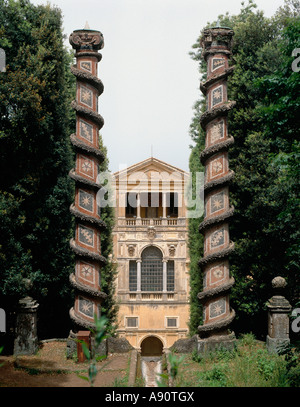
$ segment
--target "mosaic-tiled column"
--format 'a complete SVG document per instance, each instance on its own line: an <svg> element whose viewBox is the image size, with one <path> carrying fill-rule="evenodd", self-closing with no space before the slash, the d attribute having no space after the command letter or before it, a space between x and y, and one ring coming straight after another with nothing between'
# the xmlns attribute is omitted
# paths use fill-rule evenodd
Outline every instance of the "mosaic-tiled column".
<svg viewBox="0 0 300 407"><path fill-rule="evenodd" d="M203 325L199 326L198 330L200 338L198 347L199 351L212 350L220 345L228 347L234 343L234 333L230 333L228 328L236 313L230 307L229 296L230 290L234 283L234 279L230 275L228 256L233 251L234 246L229 237L229 219L232 215L234 210L229 201L229 183L235 174L229 169L228 150L234 141L228 134L228 113L233 107L235 103L227 99L227 76L233 72L234 67L229 67L228 63L231 53L233 30L221 27L215 27L204 30L201 42L203 51L202 56L207 64L207 80L199 86L206 97L207 109L200 119L201 125L206 133L206 142L205 147L200 156L201 161L205 168L205 183L204 188L205 210L204 221L200 224L199 231L204 234L204 255L199 263L203 271L203 291L197 295L203 306Z"/></svg>
<svg viewBox="0 0 300 407"><path fill-rule="evenodd" d="M76 153L76 160L75 169L71 170L69 175L75 182L75 202L71 205L70 209L76 220L75 238L70 243L76 257L75 273L70 275L70 282L75 288L75 303L70 312L70 316L73 322L75 331L85 328L89 329L94 327L94 315L101 316L101 302L106 295L101 291L100 278L101 267L106 263L106 259L101 255L101 230L106 226L100 217L100 209L97 205L96 196L99 186L96 182L99 170L99 165L104 159L104 154L99 149L99 131L105 122L98 112L98 97L103 91L103 84L97 77L97 66L102 57L98 50L103 48L104 42L102 34L98 31L87 29L73 31L69 39L70 43L75 50L76 64L70 69L76 78L76 100L71 103L76 112L76 134L71 135L71 141Z"/></svg>

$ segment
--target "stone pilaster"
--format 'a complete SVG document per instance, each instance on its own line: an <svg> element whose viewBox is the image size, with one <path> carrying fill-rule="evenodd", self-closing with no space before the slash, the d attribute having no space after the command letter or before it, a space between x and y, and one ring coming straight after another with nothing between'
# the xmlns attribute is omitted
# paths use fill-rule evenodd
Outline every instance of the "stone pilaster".
<svg viewBox="0 0 300 407"><path fill-rule="evenodd" d="M229 326L236 313L230 308L230 291L234 283L234 279L230 274L228 257L234 248L234 244L230 241L229 230L229 221L234 211L229 201L229 182L233 179L234 173L229 169L228 150L235 140L228 135L228 113L234 106L235 102L227 100L227 78L233 71L234 67L229 67L229 59L231 54L233 30L224 26L205 29L201 40L202 50L202 56L207 64L207 78L205 82L200 84L200 88L206 97L207 111L201 116L200 123L206 134L205 148L200 155L201 162L205 167L205 183L204 188L205 210L204 220L200 225L199 230L204 236L204 255L199 263L203 271L203 291L197 295L203 306L203 325L198 327L199 337L198 348L200 352L214 349L220 346L231 347L234 342L234 334L229 332Z"/></svg>

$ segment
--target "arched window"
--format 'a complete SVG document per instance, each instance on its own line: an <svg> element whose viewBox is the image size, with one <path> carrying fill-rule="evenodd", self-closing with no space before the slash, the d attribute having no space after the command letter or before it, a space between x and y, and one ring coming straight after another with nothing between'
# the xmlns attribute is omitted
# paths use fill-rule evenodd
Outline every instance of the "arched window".
<svg viewBox="0 0 300 407"><path fill-rule="evenodd" d="M162 258L163 260L162 252L157 248L153 246L145 248L142 253L141 274L141 291L163 291L163 267Z"/></svg>

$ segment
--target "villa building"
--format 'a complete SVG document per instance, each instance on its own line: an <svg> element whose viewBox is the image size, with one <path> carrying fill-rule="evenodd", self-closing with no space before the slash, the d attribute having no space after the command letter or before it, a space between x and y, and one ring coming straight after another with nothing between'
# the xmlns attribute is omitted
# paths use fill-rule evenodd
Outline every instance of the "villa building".
<svg viewBox="0 0 300 407"><path fill-rule="evenodd" d="M116 293L119 306L119 319L118 332L120 337L125 337L133 347L147 354L159 353L164 349L169 348L176 340L187 337L188 332L189 310L189 260L187 243L188 235L188 228L184 195L184 188L189 175L185 172L156 158L152 157L113 174L116 182L116 224L113 232L114 246L113 259L117 263L118 271Z"/></svg>

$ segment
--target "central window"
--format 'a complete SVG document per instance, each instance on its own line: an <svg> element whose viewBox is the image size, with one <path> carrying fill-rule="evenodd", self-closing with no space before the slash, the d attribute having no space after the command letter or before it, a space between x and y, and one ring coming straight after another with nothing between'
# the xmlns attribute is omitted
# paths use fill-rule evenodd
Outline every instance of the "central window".
<svg viewBox="0 0 300 407"><path fill-rule="evenodd" d="M171 292L175 291L175 269L174 260L163 261L163 254L159 248L151 246L144 249L141 256L141 260L130 260L129 263L129 291L134 292L138 291L145 292ZM138 263L139 267L136 267Z"/></svg>
<svg viewBox="0 0 300 407"><path fill-rule="evenodd" d="M163 266L162 259L163 259L161 251L155 247L149 247L144 250L142 254L141 275L141 291L163 291Z"/></svg>
<svg viewBox="0 0 300 407"><path fill-rule="evenodd" d="M126 209L125 214L126 218L134 218L138 217L152 219L150 218L178 217L179 198L177 192L168 192L164 193L164 199L163 197L163 193L159 192L145 192L137 193L133 191L126 194Z"/></svg>

